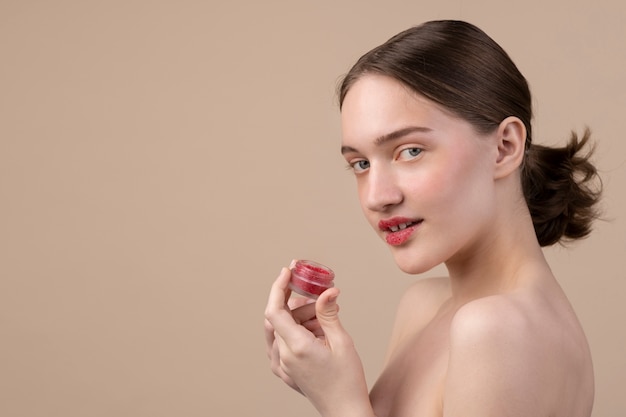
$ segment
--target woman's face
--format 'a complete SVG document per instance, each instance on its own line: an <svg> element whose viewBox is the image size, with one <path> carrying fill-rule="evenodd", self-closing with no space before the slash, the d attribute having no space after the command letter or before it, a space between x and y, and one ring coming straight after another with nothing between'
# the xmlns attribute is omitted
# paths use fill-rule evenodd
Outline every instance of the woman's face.
<svg viewBox="0 0 626 417"><path fill-rule="evenodd" d="M414 93L393 78L380 75L364 75L351 87L344 100L342 108L342 153L355 174L361 207L368 221L381 238L387 242L399 267L407 273L422 273L443 262L463 261L472 256L486 237L495 214L494 168L497 158L495 135L481 135L466 121L455 116L430 100Z"/></svg>

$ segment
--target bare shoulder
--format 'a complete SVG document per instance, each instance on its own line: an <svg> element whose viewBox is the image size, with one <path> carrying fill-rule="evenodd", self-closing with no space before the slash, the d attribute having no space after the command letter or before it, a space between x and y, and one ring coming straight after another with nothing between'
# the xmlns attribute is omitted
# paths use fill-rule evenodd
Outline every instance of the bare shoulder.
<svg viewBox="0 0 626 417"><path fill-rule="evenodd" d="M451 369L455 371L459 364L477 363L471 359L480 359L481 366L492 364L497 367L499 371L519 375L519 368L528 368L537 363L537 353L542 349L543 339L542 335L543 331L535 326L531 317L522 307L508 297L500 296L493 296L467 303L455 313L450 326ZM506 365L511 369L505 369Z"/></svg>
<svg viewBox="0 0 626 417"><path fill-rule="evenodd" d="M445 277L439 278L424 278L417 281L407 288L400 300L397 308L395 320L391 338L390 348L393 349L405 336L417 333L432 320L444 302L449 299L451 295L449 278Z"/></svg>
<svg viewBox="0 0 626 417"><path fill-rule="evenodd" d="M399 304L398 309L399 316L422 320L427 321L431 319L436 313L444 302L450 298L451 294L449 277L438 277L436 278L427 278L421 279L412 284L405 292L402 297Z"/></svg>
<svg viewBox="0 0 626 417"><path fill-rule="evenodd" d="M527 332L532 332L532 316L522 303L509 296L499 295L482 298L469 302L458 309L453 318L450 329L451 341L460 344L488 339L492 342L494 338L500 340L508 338L527 339Z"/></svg>
<svg viewBox="0 0 626 417"><path fill-rule="evenodd" d="M535 366L544 376L548 365L553 370L555 365L571 366L568 360L574 362L583 360L588 353L588 345L580 324L566 299L558 300L556 296L548 301L547 297L513 293L496 295L471 301L457 310L451 322L450 331L451 348L467 353L468 349L476 350L480 349L480 353L490 358L499 357L512 365L516 360L529 371Z"/></svg>
<svg viewBox="0 0 626 417"><path fill-rule="evenodd" d="M563 293L542 293L530 291L520 291L512 293L495 295L474 300L459 308L452 319L450 330L451 342L461 346L467 343L487 342L492 346L507 345L519 354L534 354L538 351L554 350L563 345L586 348L586 339L574 311ZM570 353L566 348L559 353Z"/></svg>
<svg viewBox="0 0 626 417"><path fill-rule="evenodd" d="M448 410L463 411L465 416L482 415L519 415L588 416L593 402L593 373L587 344L582 331L572 323L572 319L559 308L554 309L542 302L541 298L504 294L475 300L462 306L455 314L450 326L450 354L444 402Z"/></svg>

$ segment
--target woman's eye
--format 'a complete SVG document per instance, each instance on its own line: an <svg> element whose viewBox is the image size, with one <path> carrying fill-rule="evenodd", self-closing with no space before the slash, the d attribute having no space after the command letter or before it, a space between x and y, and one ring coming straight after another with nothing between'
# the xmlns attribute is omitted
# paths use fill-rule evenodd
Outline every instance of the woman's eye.
<svg viewBox="0 0 626 417"><path fill-rule="evenodd" d="M369 161L365 160L360 160L350 164L351 167L355 173L359 173L364 171L368 169L370 165Z"/></svg>
<svg viewBox="0 0 626 417"><path fill-rule="evenodd" d="M418 156L422 151L422 148L413 147L412 148L408 148L403 150L399 153L399 159L405 160L409 160L414 158Z"/></svg>

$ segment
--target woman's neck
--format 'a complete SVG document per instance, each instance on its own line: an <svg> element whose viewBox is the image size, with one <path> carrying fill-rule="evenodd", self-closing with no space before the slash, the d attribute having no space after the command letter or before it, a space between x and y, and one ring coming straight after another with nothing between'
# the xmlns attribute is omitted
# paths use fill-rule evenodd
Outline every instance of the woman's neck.
<svg viewBox="0 0 626 417"><path fill-rule="evenodd" d="M510 215L503 219L495 220L488 233L478 240L480 242L445 262L450 276L452 293L455 304L464 304L469 301L487 296L506 293L530 284L530 282L552 274L536 237L530 215L527 211L522 213L518 211L516 216Z"/></svg>

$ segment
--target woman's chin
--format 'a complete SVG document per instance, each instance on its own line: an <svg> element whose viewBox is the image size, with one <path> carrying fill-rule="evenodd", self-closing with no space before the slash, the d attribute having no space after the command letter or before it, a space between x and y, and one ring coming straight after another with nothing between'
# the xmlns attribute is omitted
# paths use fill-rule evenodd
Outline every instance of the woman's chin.
<svg viewBox="0 0 626 417"><path fill-rule="evenodd" d="M415 256L407 256L396 252L392 250L393 254L394 260L396 264L400 270L407 274L415 275L424 273L429 271L442 263L440 262L430 262Z"/></svg>

